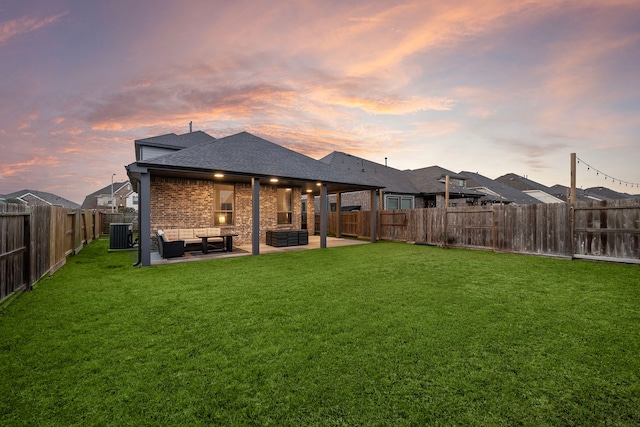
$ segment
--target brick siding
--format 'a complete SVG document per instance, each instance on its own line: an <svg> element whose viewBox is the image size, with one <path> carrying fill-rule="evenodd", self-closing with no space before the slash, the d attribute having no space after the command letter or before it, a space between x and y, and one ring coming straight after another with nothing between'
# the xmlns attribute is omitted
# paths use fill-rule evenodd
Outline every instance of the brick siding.
<svg viewBox="0 0 640 427"><path fill-rule="evenodd" d="M151 229L153 237L158 229L183 228L199 228L214 227L214 186L218 183L213 181L179 178L151 177ZM273 229L301 229L301 188L292 187L292 224L277 224L277 187L261 183L260 190L260 243L266 243L266 230ZM234 224L221 227L224 232L238 233L238 237L233 240L239 244L251 244L252 228L252 189L250 184L235 183Z"/></svg>

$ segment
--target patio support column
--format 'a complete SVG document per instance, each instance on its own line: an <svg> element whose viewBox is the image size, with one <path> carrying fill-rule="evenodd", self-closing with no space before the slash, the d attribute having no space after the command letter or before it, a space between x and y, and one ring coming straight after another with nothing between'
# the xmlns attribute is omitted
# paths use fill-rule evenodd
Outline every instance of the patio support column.
<svg viewBox="0 0 640 427"><path fill-rule="evenodd" d="M260 251L259 247L260 243L260 179L253 177L251 183L252 181L252 255L259 255Z"/></svg>
<svg viewBox="0 0 640 427"><path fill-rule="evenodd" d="M337 216L336 225L336 237L341 238L342 223L341 214L341 193L339 192L337 193L336 194L336 212Z"/></svg>
<svg viewBox="0 0 640 427"><path fill-rule="evenodd" d="M140 245L140 261L142 266L151 266L151 234L150 211L150 173L146 171L140 174L140 183L139 206L140 213L139 228L138 244Z"/></svg>
<svg viewBox="0 0 640 427"><path fill-rule="evenodd" d="M370 194L371 202L371 238L371 242L374 243L377 241L377 221L376 198L376 190L371 190Z"/></svg>
<svg viewBox="0 0 640 427"><path fill-rule="evenodd" d="M320 198L320 248L327 248L327 187L324 182L321 187Z"/></svg>

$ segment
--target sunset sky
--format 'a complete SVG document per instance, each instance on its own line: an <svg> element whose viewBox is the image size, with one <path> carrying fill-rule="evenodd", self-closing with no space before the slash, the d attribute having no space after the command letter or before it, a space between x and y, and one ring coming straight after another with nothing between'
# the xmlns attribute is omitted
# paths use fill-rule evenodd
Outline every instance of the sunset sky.
<svg viewBox="0 0 640 427"><path fill-rule="evenodd" d="M113 172L117 181L127 180L124 166L134 161L133 140L168 133L187 133L192 120L193 128L220 137L245 130L317 159L336 150L359 156L403 170L436 165L458 172L465 169L493 178L513 171L546 185L569 184L571 151L586 163L619 180L640 184L640 0L519 1L515 0L449 1L261 0L177 1L3 0L0 4L0 194L28 188L51 192L81 204L85 196L110 183ZM580 164L578 168L578 187L607 186L621 192L640 193L640 188L613 183Z"/></svg>

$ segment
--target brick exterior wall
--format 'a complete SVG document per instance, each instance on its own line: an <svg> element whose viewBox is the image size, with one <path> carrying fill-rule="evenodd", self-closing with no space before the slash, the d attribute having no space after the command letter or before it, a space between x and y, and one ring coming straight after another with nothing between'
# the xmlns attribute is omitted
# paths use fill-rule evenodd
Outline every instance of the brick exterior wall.
<svg viewBox="0 0 640 427"><path fill-rule="evenodd" d="M214 186L218 183L213 181L178 178L151 177L151 225L152 237L158 229L183 228L199 228L214 227ZM301 229L301 188L292 187L292 224L277 224L277 186L265 185L261 182L260 191L260 243L266 243L266 231L272 229ZM237 233L238 237L233 240L239 244L251 244L252 232L252 189L250 184L236 183L234 195L234 225L221 226L223 232Z"/></svg>

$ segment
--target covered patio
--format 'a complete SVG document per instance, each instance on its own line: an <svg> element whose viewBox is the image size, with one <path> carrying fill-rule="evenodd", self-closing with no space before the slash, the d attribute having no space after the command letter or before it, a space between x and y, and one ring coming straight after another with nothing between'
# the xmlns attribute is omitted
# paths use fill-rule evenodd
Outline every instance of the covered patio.
<svg viewBox="0 0 640 427"><path fill-rule="evenodd" d="M267 253L276 250L296 250L291 247L285 249L266 246L266 231L294 231L302 228L304 214L311 219L316 215L313 200L318 195L320 199L320 225L317 231L312 219L306 223L310 244L298 249L330 247L327 235L328 195L356 191L371 191L372 197L380 187L356 171L344 171L281 146L245 132L219 139L213 138L201 131L183 135L168 135L136 141L136 162L127 166L128 175L139 196L140 262L144 267L152 264L156 231L170 229L195 229L218 227L224 233L233 233L234 252L226 254L211 254L212 257ZM375 204L372 208L373 215L371 241L376 242ZM192 257L200 259L208 254L200 254Z"/></svg>

